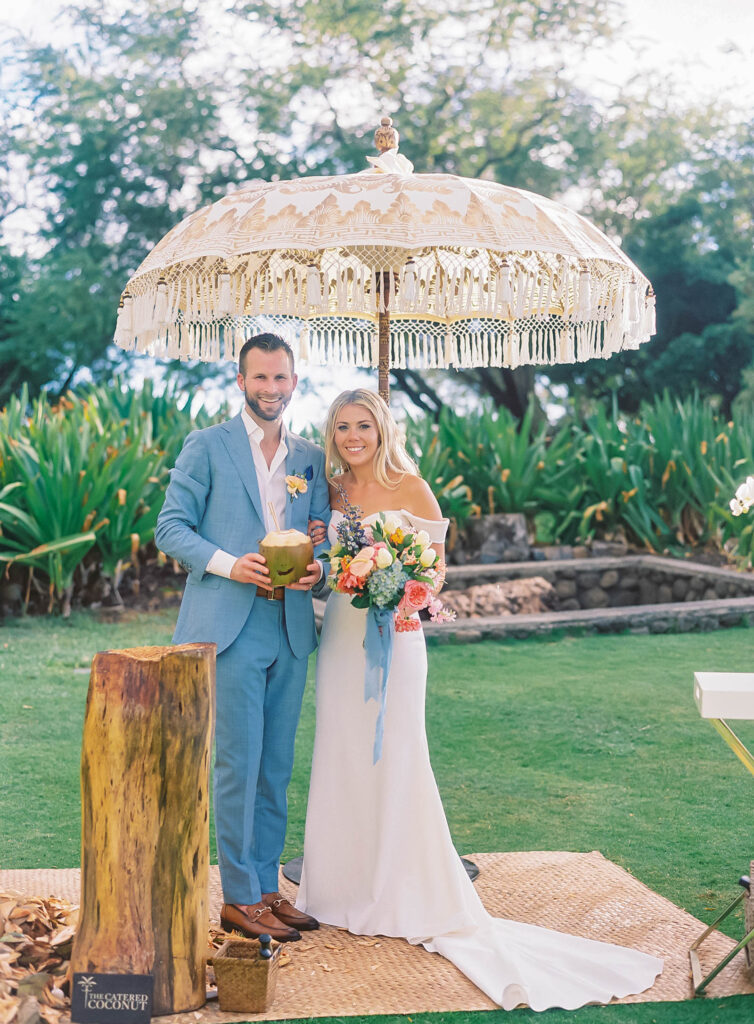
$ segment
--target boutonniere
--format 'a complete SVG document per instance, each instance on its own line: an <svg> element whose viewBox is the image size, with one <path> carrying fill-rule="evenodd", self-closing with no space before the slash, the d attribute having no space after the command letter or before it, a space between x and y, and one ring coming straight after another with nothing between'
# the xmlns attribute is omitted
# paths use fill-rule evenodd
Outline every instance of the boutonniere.
<svg viewBox="0 0 754 1024"><path fill-rule="evenodd" d="M313 467L310 465L302 472L292 474L285 476L285 482L290 498L291 502L301 494L306 493L308 489L308 481L312 479L313 475Z"/></svg>

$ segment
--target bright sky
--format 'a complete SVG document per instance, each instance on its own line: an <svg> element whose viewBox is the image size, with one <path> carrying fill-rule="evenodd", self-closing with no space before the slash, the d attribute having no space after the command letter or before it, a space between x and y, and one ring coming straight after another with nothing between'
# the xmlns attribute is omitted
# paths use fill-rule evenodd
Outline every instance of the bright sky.
<svg viewBox="0 0 754 1024"><path fill-rule="evenodd" d="M723 97L743 107L754 102L754 2L746 0L625 0L626 19L634 44L623 42L611 48L604 59L593 63L587 73L609 82L615 82L646 70L666 72L686 86L691 97L702 98ZM637 43L639 47L638 56L632 51Z"/></svg>
<svg viewBox="0 0 754 1024"><path fill-rule="evenodd" d="M709 97L720 95L739 101L742 106L754 100L754 3L749 0L623 0L630 43L624 41L593 57L584 65L583 78L592 84L602 82L609 94L610 86L647 71L667 72L684 84L692 96ZM20 3L16 0L0 0L0 32L10 27L19 28L41 42L60 35L59 26L55 25L56 15L67 5L61 0L36 0L32 3Z"/></svg>

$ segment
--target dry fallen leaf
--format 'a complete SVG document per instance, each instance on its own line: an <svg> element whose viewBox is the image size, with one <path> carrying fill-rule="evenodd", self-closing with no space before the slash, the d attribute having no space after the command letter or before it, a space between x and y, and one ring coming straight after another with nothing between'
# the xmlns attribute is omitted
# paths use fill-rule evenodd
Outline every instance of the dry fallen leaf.
<svg viewBox="0 0 754 1024"><path fill-rule="evenodd" d="M70 999L67 994L71 949L79 914L79 907L52 896L45 899L27 896L15 891L0 892L0 1024L69 1024ZM208 951L212 954L229 936L213 925L208 933ZM280 965L291 962L290 954L280 954Z"/></svg>

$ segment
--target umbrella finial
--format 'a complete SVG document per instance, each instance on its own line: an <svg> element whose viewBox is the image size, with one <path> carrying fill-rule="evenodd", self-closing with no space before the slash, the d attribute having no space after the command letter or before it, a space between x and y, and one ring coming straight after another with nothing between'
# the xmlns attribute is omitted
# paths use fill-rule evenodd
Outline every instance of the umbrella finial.
<svg viewBox="0 0 754 1024"><path fill-rule="evenodd" d="M398 174L404 176L413 173L413 164L402 155L398 153L399 133L393 126L392 118L386 116L381 119L381 125L375 130L374 141L379 153L377 157L367 156L367 161L372 165L372 169L377 172Z"/></svg>
<svg viewBox="0 0 754 1024"><path fill-rule="evenodd" d="M377 149L380 155L390 150L397 150L399 143L399 133L393 126L392 118L386 116L381 119L381 125L375 130L374 141Z"/></svg>

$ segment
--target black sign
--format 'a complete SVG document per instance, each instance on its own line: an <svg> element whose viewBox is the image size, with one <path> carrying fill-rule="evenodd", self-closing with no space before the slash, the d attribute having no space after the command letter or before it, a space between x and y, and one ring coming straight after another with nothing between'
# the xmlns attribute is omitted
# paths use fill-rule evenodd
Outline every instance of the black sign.
<svg viewBox="0 0 754 1024"><path fill-rule="evenodd" d="M103 974L99 973L75 973L72 991L71 1021L81 1024L149 1024L150 1019L154 978L150 975Z"/></svg>

